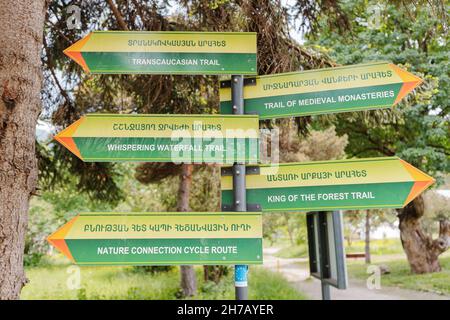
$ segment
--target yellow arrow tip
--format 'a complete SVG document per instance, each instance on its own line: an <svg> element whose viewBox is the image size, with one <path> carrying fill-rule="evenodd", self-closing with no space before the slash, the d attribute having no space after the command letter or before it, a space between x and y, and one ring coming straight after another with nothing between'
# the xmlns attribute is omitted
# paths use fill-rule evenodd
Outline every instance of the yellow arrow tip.
<svg viewBox="0 0 450 320"><path fill-rule="evenodd" d="M72 124L68 127L57 134L54 138L57 141L65 147L75 155L82 160L83 160L80 152L78 148L73 139L73 137L78 128L85 119L85 117L81 117L81 118Z"/></svg>
<svg viewBox="0 0 450 320"><path fill-rule="evenodd" d="M78 216L76 216L52 234L47 238L47 241L73 262L74 262L74 260L65 240L65 238L67 234L70 230L74 222L77 220Z"/></svg>
<svg viewBox="0 0 450 320"><path fill-rule="evenodd" d="M89 40L92 34L93 33L89 33L87 36L76 42L69 47L64 50L63 53L65 54L81 66L85 72L90 72L89 68L86 63L82 55L82 50L85 45Z"/></svg>
<svg viewBox="0 0 450 320"><path fill-rule="evenodd" d="M421 181L422 182L435 181L434 178L423 172L417 168L405 161L401 159L399 159L412 178L415 182Z"/></svg>
<svg viewBox="0 0 450 320"><path fill-rule="evenodd" d="M435 179L421 171L405 161L400 159L401 162L405 168L411 176L414 182L413 186L407 198L404 203L404 207L405 206L423 192L430 186L435 183Z"/></svg>
<svg viewBox="0 0 450 320"><path fill-rule="evenodd" d="M73 123L68 127L57 134L55 137L56 138L73 137L78 128L82 123L85 119L85 116L82 116L82 117Z"/></svg>
<svg viewBox="0 0 450 320"><path fill-rule="evenodd" d="M390 66L393 70L402 80L403 84L399 92L393 105L395 105L400 101L408 94L423 82L424 81L420 78L407 71L400 68L394 64L391 63Z"/></svg>
<svg viewBox="0 0 450 320"><path fill-rule="evenodd" d="M412 82L422 83L423 81L422 79L407 71L399 67L394 64L390 63L389 65L393 70L405 83Z"/></svg>

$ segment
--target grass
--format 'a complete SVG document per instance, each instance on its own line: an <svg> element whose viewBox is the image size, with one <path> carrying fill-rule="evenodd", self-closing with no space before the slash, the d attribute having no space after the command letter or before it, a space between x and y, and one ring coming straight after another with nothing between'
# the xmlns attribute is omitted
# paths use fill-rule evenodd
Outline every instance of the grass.
<svg viewBox="0 0 450 320"><path fill-rule="evenodd" d="M371 255L380 255L395 254L399 254L403 253L403 250L400 239L378 239L370 241L370 249ZM353 241L351 246L348 246L346 242L345 246L346 253L365 252L365 243L363 239L358 241Z"/></svg>
<svg viewBox="0 0 450 320"><path fill-rule="evenodd" d="M307 257L308 255L308 249L306 244L301 244L303 245L288 246L281 248L275 255L276 257L289 259L290 258L294 258Z"/></svg>
<svg viewBox="0 0 450 320"><path fill-rule="evenodd" d="M281 275L258 267L251 270L253 274L250 274L249 279L251 284L249 298L259 300L276 300L280 299L291 300L301 300L306 299L305 295L299 293L296 289L292 287L286 279Z"/></svg>
<svg viewBox="0 0 450 320"><path fill-rule="evenodd" d="M76 267L71 267L71 265L60 264L58 265L47 265L29 268L25 269L30 282L22 289L21 299L53 299L76 300L99 299L175 299L178 288L178 276L177 272L173 271L151 275L141 272L137 272L132 267L80 267L81 282L79 288L71 290L69 286L74 283Z"/></svg>
<svg viewBox="0 0 450 320"><path fill-rule="evenodd" d="M300 293L288 283L288 281L281 275L267 270L260 267L250 267L249 276L249 299L254 300L302 300L306 299L306 296ZM234 286L233 273L225 278L221 283L217 285L211 282L202 285L199 295L194 299L225 299L234 300Z"/></svg>
<svg viewBox="0 0 450 320"><path fill-rule="evenodd" d="M25 268L29 282L22 291L21 299L28 300L38 299L77 300L105 299L109 300L120 299L137 299L144 300L159 299L163 300L170 299L176 299L179 294L179 269L174 267L172 271L153 274L143 272L131 267L73 267L60 257L56 259L51 259L39 266ZM305 296L299 293L280 275L255 266L250 268L249 279L249 298L258 300L263 299L305 299ZM218 284L203 281L202 267L196 268L199 285L198 295L193 299L234 299L234 293L233 272L231 272ZM81 280L79 289L70 289L70 285L75 282L77 270L80 270Z"/></svg>
<svg viewBox="0 0 450 320"><path fill-rule="evenodd" d="M450 294L450 256L446 255L440 259L442 271L437 273L423 274L419 275L411 273L407 260L394 260L381 263L388 266L391 274L382 275L381 280L381 286L391 286L414 290L432 292L442 294ZM362 262L352 262L348 264L348 272L350 277L362 279L368 279L367 266Z"/></svg>
<svg viewBox="0 0 450 320"><path fill-rule="evenodd" d="M403 250L399 239L383 239L379 240L372 240L370 244L371 252L371 256L380 256L392 254L402 254ZM279 251L274 255L280 258L308 258L308 251L307 244L304 244L292 246L286 242L284 242ZM351 246L348 246L345 242L345 249L346 253L365 252L365 244L363 240L360 241L353 241Z"/></svg>

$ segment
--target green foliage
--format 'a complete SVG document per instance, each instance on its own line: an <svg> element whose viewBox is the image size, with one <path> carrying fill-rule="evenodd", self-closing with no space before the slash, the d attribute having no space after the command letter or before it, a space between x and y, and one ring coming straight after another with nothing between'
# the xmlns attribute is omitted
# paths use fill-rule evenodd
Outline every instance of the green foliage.
<svg viewBox="0 0 450 320"><path fill-rule="evenodd" d="M93 200L85 194L79 192L76 177L72 177L68 176L65 180L65 184L50 191L45 191L39 196L32 198L30 204L28 228L25 242L24 263L27 265L35 265L39 264L42 257L50 250L50 246L46 240L48 236L77 214L86 211L109 211L114 207L109 203Z"/></svg>
<svg viewBox="0 0 450 320"><path fill-rule="evenodd" d="M393 227L395 222L396 218L392 210L388 209L372 209L368 210L347 210L343 216L344 222L344 238L346 239L349 246L353 246L353 241L355 237L358 237L366 231L366 222L367 214L369 214L370 231L373 232L383 225ZM372 253L372 247L371 250Z"/></svg>
<svg viewBox="0 0 450 320"><path fill-rule="evenodd" d="M137 273L131 268L125 267L82 267L80 288L71 290L67 285L68 279L70 275L66 272L69 265L61 264L63 265L51 265L27 268L27 276L30 281L22 291L21 299L29 300L30 299L65 299L76 300L109 299L113 300L118 299L174 299L178 289L179 281L178 275L176 271L155 274Z"/></svg>
<svg viewBox="0 0 450 320"><path fill-rule="evenodd" d="M232 300L234 297L234 292L230 289L234 287L234 282L233 277L229 276L227 277L223 277L220 282L216 284L214 281L207 281L202 283L198 291L199 291L198 295L194 297L195 299L204 300L208 299L215 300L227 299ZM200 275L197 277L200 278Z"/></svg>
<svg viewBox="0 0 450 320"><path fill-rule="evenodd" d="M302 300L306 299L305 295L299 292L289 284L287 280L282 275L264 269L260 267L251 267L249 271L249 300ZM211 281L205 282L201 285L199 294L194 299L226 299L230 300L234 299L234 284L233 275L231 274L225 277L218 285Z"/></svg>
<svg viewBox="0 0 450 320"><path fill-rule="evenodd" d="M435 222L442 220L450 219L450 212L449 201L448 197L446 197L438 193L437 190L430 190L424 194L425 212L426 219L422 223L422 227L430 234L439 234L439 224Z"/></svg>
<svg viewBox="0 0 450 320"><path fill-rule="evenodd" d="M115 180L121 178L117 169L117 165L113 163L85 163L73 155L61 145L52 142L38 141L36 143L39 173L39 188L45 192L47 191L51 192L57 189L64 189L66 185L76 183L77 187L77 192L86 194L94 202L102 202L116 205L119 201L123 200L123 194Z"/></svg>
<svg viewBox="0 0 450 320"><path fill-rule="evenodd" d="M142 273L154 274L159 273L168 272L174 269L176 267L172 266L139 266L141 267L136 267L134 268L135 272Z"/></svg>
<svg viewBox="0 0 450 320"><path fill-rule="evenodd" d="M263 214L263 238L269 242L270 246L274 245L274 243L282 237L283 237L283 233L281 229L282 223L279 213L270 213L268 214Z"/></svg>
<svg viewBox="0 0 450 320"><path fill-rule="evenodd" d="M291 247L297 244L304 244L307 240L307 234L305 214L298 212L281 213L275 212L277 213L269 213L263 214L263 238L269 241L270 245L278 245L281 240L286 240Z"/></svg>
<svg viewBox="0 0 450 320"><path fill-rule="evenodd" d="M250 269L249 276L250 289L249 292L249 299L262 300L302 300L307 299L305 295L299 292L280 274L263 269L263 268L256 267Z"/></svg>
<svg viewBox="0 0 450 320"><path fill-rule="evenodd" d="M203 268L204 277L205 281L211 281L215 283L216 284L218 284L225 275L225 277L230 273L230 269L229 266L225 265L204 265Z"/></svg>
<svg viewBox="0 0 450 320"><path fill-rule="evenodd" d="M121 177L116 180L125 197L114 209L115 211L136 212L148 212L152 211L156 212L163 211L167 211L168 207L166 197L173 197L173 194L176 190L177 184L173 185L167 181L160 183L156 183L147 185L143 185L135 180L134 175L136 164L130 163L121 163L117 169Z"/></svg>
<svg viewBox="0 0 450 320"><path fill-rule="evenodd" d="M194 171L190 199L190 207L192 211L196 211L213 212L220 211L220 195L221 191L220 186L220 167L214 166L196 166Z"/></svg>
<svg viewBox="0 0 450 320"><path fill-rule="evenodd" d="M381 256L393 254L402 254L403 250L400 239L378 239L370 241L370 252L372 256ZM360 253L365 251L365 243L362 239L357 241L353 241L350 245L345 245L345 253Z"/></svg>
<svg viewBox="0 0 450 320"><path fill-rule="evenodd" d="M308 246L306 242L305 243L293 246L290 246L284 247L278 251L275 255L276 257L288 259L293 258L304 258L308 257Z"/></svg>
<svg viewBox="0 0 450 320"><path fill-rule="evenodd" d="M61 129L72 123L86 113L110 113L209 114L218 112L218 76L126 75L88 75L62 51L93 30L111 30L126 29L117 20L117 12L121 15L128 30L187 31L251 31L258 33L258 74L266 74L333 65L328 58L311 49L306 50L289 37L288 11L276 1L249 1L244 4L240 1L216 0L212 2L198 1L180 1L169 10L170 2L164 1L150 5L145 1L116 1L116 14L107 1L92 1L80 4L82 12L79 28L67 28L66 22L69 17L66 0L50 1L46 17L44 33L44 49L42 57L44 76L43 97L44 111L41 117ZM78 188L92 197L116 204L122 200L122 193L116 182L118 173L115 165L107 163L84 164L59 147L53 147L55 155L51 162L44 152L39 152L42 181L48 182L50 177L55 184L64 178L57 173L63 166L73 175L78 176ZM344 30L348 22L340 7L338 2L327 2L316 6L313 1L307 1L307 9L302 1L294 5L295 11L301 10L301 14L313 25L322 14L328 15L334 26ZM298 130L305 132L308 117L296 120L303 125ZM170 175L178 175L175 169ZM44 189L52 184L46 183Z"/></svg>
<svg viewBox="0 0 450 320"><path fill-rule="evenodd" d="M371 240L370 245L371 256L378 256L381 258L385 255L399 254L403 253L403 250L400 239L377 239L375 240ZM293 258L304 258L308 256L308 248L307 243L297 245L293 246L288 245L281 248L275 255L276 257L288 259ZM365 244L364 240L351 241L351 245L347 244L345 246L345 253L360 253L365 251Z"/></svg>
<svg viewBox="0 0 450 320"><path fill-rule="evenodd" d="M30 281L22 290L21 299L27 300L34 299L47 299L58 300L62 299L79 300L105 299L109 300L124 299L154 300L152 299L166 300L175 299L179 289L179 268L175 268L170 271L161 273L154 273L136 272L132 267L81 267L81 282L79 288L71 290L67 285L70 275L67 268L70 266L62 262L58 259L45 266L31 267L26 268L27 275ZM249 295L250 299L305 299L305 296L295 290L281 275L270 272L258 267L250 267L249 280L251 284ZM211 281L199 281L199 292L195 299L234 299L234 287L233 274L229 273L220 283L216 284ZM202 269L197 267L198 278L202 279L201 275Z"/></svg>
<svg viewBox="0 0 450 320"><path fill-rule="evenodd" d="M308 35L310 44L321 48L339 63L348 64L385 60L395 63L423 77L426 82L415 90L415 94L407 97L393 110L340 114L333 118L338 134L347 133L349 137L349 143L345 151L352 156L364 156L397 155L414 165L431 174L440 174L450 171L450 135L449 114L450 108L449 99L450 85L448 52L449 52L449 34L445 29L448 24L448 5L440 14L426 2L421 2L414 5L398 5L382 2L357 0L344 2L345 11L351 18L353 31L343 36L328 27L326 21L322 21L320 32ZM375 5L380 5L379 15L375 16L371 8Z"/></svg>
<svg viewBox="0 0 450 320"><path fill-rule="evenodd" d="M84 193L79 193L78 177L68 174L64 177L64 182L50 190L44 190L39 197L34 197L30 203L29 226L26 238L25 261L26 265L35 265L39 263L41 257L49 251L50 247L46 240L48 236L77 214L81 212L92 211L158 212L165 211L175 211L179 181L179 177L170 177L160 182L146 185L137 182L134 178L134 169L137 164L127 163L116 164L117 177L115 182L122 192L123 198L118 204L97 200ZM190 205L193 211L218 211L220 195L219 174L219 168L215 167L199 167L193 172L193 186L191 192ZM164 271L164 268L156 267L150 271L160 270Z"/></svg>
<svg viewBox="0 0 450 320"><path fill-rule="evenodd" d="M30 207L28 221L28 228L25 239L24 260L24 265L35 265L39 264L42 258L48 252L49 247L45 239L53 230L52 230L54 217L52 213L52 208L50 204L39 199L33 198L30 204Z"/></svg>
<svg viewBox="0 0 450 320"><path fill-rule="evenodd" d="M145 163L137 166L135 176L139 182L144 183L145 187L135 183L137 182L124 172L125 186L128 190L139 190L145 188L145 190L152 190L151 195L147 193L146 197L157 199L160 204L161 210L166 211L176 211L178 190L180 182L179 172L179 168L173 164ZM214 212L219 211L220 193L220 174L219 167L215 166L194 165L192 177L192 186L190 190L190 199L189 206L192 211ZM137 193L136 203L143 203L146 201ZM135 201L127 198L126 202ZM128 171L133 170L128 165ZM148 207L147 209L142 211L148 211Z"/></svg>
<svg viewBox="0 0 450 320"><path fill-rule="evenodd" d="M297 133L296 126L291 120L287 120L287 125L280 127L280 162L295 162L325 160L340 159L345 157L344 150L347 144L347 135L345 134L338 136L333 126L329 126L323 130L317 130L311 129L306 137L300 137ZM272 245L280 239L286 237L289 241L289 247L305 244L307 240L306 221L304 213L268 213L263 215L263 236Z"/></svg>

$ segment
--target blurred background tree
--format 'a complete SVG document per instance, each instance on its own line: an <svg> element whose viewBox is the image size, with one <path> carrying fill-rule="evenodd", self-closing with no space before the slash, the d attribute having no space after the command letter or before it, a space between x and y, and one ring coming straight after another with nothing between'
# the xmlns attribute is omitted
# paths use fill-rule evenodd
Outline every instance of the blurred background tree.
<svg viewBox="0 0 450 320"><path fill-rule="evenodd" d="M58 0L50 3L45 22L43 63L45 80L43 93L44 111L40 117L60 130L87 113L94 112L117 113L165 113L169 114L218 113L218 76L122 75L87 75L63 54L63 50L93 30L212 31L252 31L258 33L258 74L264 74L316 68L335 65L326 55L301 45L291 38L289 32L289 12L279 1L210 1L198 0L166 1L129 1L125 0L107 1L68 1ZM47 148L40 148L38 154L40 165L41 189L48 190L63 187L67 180L58 172L65 171L72 175L78 190L89 196L92 201L99 200L119 208L133 208L147 211L154 210L154 203L144 199L153 195L156 187L159 191L157 198L166 210L182 210L215 211L219 208L219 171L214 167L152 163L140 164L134 167L111 163L83 163L60 146L50 142ZM327 15L329 21L342 30L349 27L344 15L340 10L338 1L329 1L317 5L312 1L300 1L293 6L310 26L315 26L320 16ZM192 267L184 267L181 284L191 284L192 289L182 288L185 296L195 295L195 274ZM71 5L78 5L82 12L79 28L67 28L67 22L71 13L66 9ZM295 119L297 131L304 135L308 130L309 117ZM265 121L263 126L267 128L289 126L290 120ZM132 170L137 181L147 185L150 191L135 186L126 176ZM205 268L205 273L213 275L211 280L219 281L215 275L224 273ZM170 186L166 193L163 186Z"/></svg>

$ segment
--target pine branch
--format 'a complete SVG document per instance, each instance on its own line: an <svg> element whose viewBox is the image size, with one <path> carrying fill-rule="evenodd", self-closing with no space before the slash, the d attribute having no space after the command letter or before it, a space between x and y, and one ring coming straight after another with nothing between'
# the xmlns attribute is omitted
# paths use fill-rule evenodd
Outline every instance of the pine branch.
<svg viewBox="0 0 450 320"><path fill-rule="evenodd" d="M112 0L107 0L107 2L116 19L119 26L122 30L127 31L129 30L126 23L125 22L123 17L119 11L117 7Z"/></svg>

